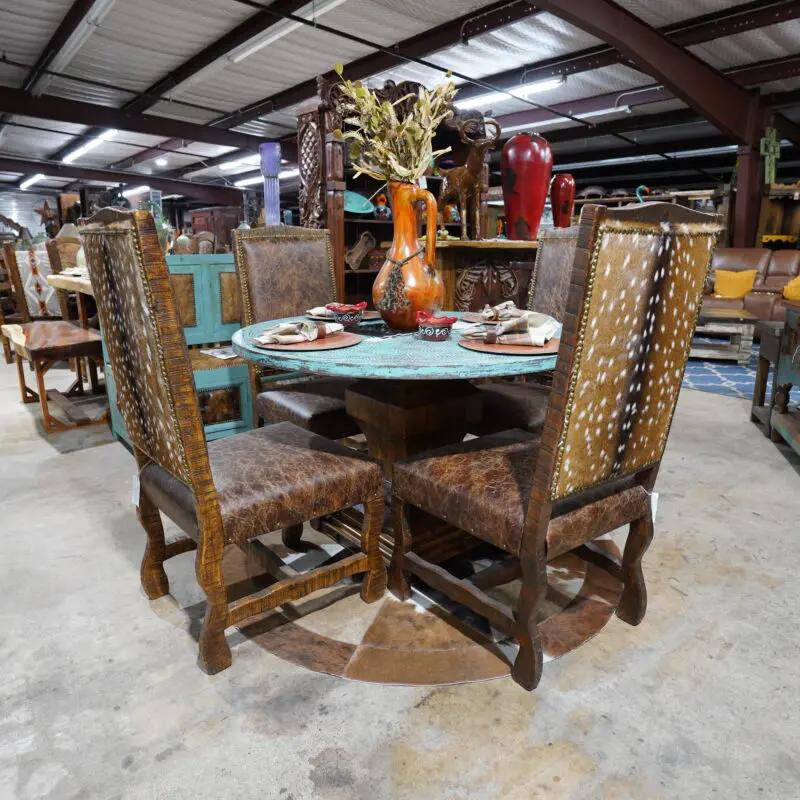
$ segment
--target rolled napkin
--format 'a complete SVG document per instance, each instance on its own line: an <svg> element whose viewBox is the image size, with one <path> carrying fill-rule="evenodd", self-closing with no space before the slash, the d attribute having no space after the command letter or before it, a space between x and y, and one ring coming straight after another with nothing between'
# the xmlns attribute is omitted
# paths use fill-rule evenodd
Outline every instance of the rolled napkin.
<svg viewBox="0 0 800 800"><path fill-rule="evenodd" d="M323 317L333 319L335 313L326 306L320 306L305 310L306 315L316 317Z"/></svg>
<svg viewBox="0 0 800 800"><path fill-rule="evenodd" d="M518 308L514 302L510 300L493 306L486 305L481 314L484 320L489 321L507 320L522 317L526 312Z"/></svg>
<svg viewBox="0 0 800 800"><path fill-rule="evenodd" d="M464 334L464 338L483 341L489 344L499 344L529 346L542 346L560 333L561 327L557 320L548 315L530 311L522 311L520 316L503 321L489 329L474 331Z"/></svg>
<svg viewBox="0 0 800 800"><path fill-rule="evenodd" d="M309 342L328 337L341 333L344 329L343 325L337 323L315 322L302 320L293 322L284 322L266 329L258 336L254 337L253 343L266 345L277 344L285 345Z"/></svg>

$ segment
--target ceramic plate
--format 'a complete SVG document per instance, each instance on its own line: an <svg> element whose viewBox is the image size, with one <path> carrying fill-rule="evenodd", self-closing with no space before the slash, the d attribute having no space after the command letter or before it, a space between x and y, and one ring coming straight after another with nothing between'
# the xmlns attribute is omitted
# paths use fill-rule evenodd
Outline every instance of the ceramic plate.
<svg viewBox="0 0 800 800"><path fill-rule="evenodd" d="M337 349L349 347L356 345L362 341L363 337L357 334L347 332L343 332L338 334L321 339L308 342L303 342L292 344L262 344L256 341L252 341L253 346L263 349L281 351L291 351L302 352Z"/></svg>
<svg viewBox="0 0 800 800"><path fill-rule="evenodd" d="M503 355L514 355L518 356L531 355L537 356L557 354L560 346L560 339L556 338L552 339L543 346L506 345L504 344L489 344L481 341L459 338L458 344L467 349L479 352L492 353Z"/></svg>

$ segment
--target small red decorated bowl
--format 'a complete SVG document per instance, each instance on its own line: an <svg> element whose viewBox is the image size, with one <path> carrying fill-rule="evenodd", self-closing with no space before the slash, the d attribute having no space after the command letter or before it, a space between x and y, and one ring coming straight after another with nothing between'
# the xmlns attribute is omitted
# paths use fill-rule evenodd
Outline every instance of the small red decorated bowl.
<svg viewBox="0 0 800 800"><path fill-rule="evenodd" d="M419 338L428 341L442 341L447 340L450 336L453 324L457 321L458 317L436 317L425 311L418 311L416 318L419 327L418 332Z"/></svg>
<svg viewBox="0 0 800 800"><path fill-rule="evenodd" d="M329 304L325 307L334 313L334 318L336 322L346 326L354 325L361 322L363 318L363 313L367 305L366 301L360 303L351 305L347 304Z"/></svg>

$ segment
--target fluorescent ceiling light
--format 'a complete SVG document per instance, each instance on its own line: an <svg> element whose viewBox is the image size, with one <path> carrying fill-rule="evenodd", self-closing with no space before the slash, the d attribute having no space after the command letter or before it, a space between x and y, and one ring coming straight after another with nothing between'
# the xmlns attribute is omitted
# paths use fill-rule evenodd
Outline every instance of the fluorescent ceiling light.
<svg viewBox="0 0 800 800"><path fill-rule="evenodd" d="M123 197L128 197L150 191L150 187L147 185L143 185L124 191L122 194Z"/></svg>
<svg viewBox="0 0 800 800"><path fill-rule="evenodd" d="M298 29L303 26L303 23L293 21L277 30L271 29L264 38L256 38L253 44L231 58L233 63L238 63L267 46ZM297 15L309 21L315 19L325 14L346 2L346 0L332 0L316 9L312 9Z"/></svg>
<svg viewBox="0 0 800 800"><path fill-rule="evenodd" d="M457 97L454 103L456 107L463 110L484 107L491 103L504 102L514 98L523 99L532 94L550 90L562 85L567 81L563 75L553 78L525 84L508 91L492 92L480 95L460 101Z"/></svg>
<svg viewBox="0 0 800 800"><path fill-rule="evenodd" d="M529 123L505 127L503 127L503 132L505 133L523 130L532 130L537 131L543 127L570 122L568 118L558 117L560 118L550 119L535 123ZM630 106L625 105L610 107L575 115L579 119L584 119L615 114L622 113L630 113Z"/></svg>
<svg viewBox="0 0 800 800"><path fill-rule="evenodd" d="M260 155L255 154L225 162L219 165L219 170L229 170L244 166L258 166L260 163Z"/></svg>
<svg viewBox="0 0 800 800"><path fill-rule="evenodd" d="M20 187L21 190L25 190L44 179L46 175L39 173L23 181Z"/></svg>
<svg viewBox="0 0 800 800"><path fill-rule="evenodd" d="M105 131L88 142L69 153L62 159L62 163L70 164L86 153L94 149L104 142L109 140L118 134L118 130L114 129L110 129Z"/></svg>
<svg viewBox="0 0 800 800"><path fill-rule="evenodd" d="M240 187L254 185L263 181L264 177L259 175L237 181L233 186ZM292 169L279 172L278 179L287 179L295 177L299 175L299 169Z"/></svg>
<svg viewBox="0 0 800 800"><path fill-rule="evenodd" d="M162 195L162 200L169 200L178 199L184 197L184 195L180 194L171 194L163 196Z"/></svg>
<svg viewBox="0 0 800 800"><path fill-rule="evenodd" d="M158 157L155 161L156 165L162 167L166 166L168 164L168 160L167 157Z"/></svg>

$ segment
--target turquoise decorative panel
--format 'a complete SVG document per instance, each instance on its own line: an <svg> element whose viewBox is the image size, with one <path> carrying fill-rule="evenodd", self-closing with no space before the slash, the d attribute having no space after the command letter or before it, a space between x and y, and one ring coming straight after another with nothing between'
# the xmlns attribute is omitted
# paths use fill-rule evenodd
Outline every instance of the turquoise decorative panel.
<svg viewBox="0 0 800 800"><path fill-rule="evenodd" d="M176 275L189 275L193 277L195 299L196 325L184 329L188 345L230 341L234 332L240 327L239 323L223 322L220 274L225 273L235 274L234 258L232 254L188 255L167 256L166 260L170 273Z"/></svg>

